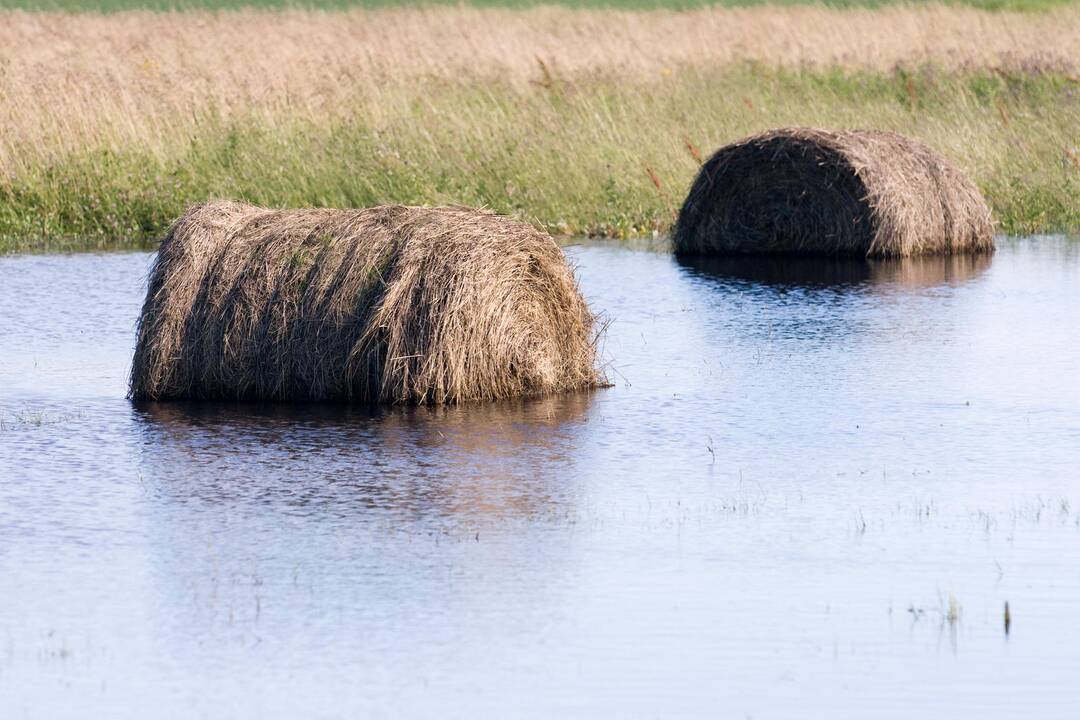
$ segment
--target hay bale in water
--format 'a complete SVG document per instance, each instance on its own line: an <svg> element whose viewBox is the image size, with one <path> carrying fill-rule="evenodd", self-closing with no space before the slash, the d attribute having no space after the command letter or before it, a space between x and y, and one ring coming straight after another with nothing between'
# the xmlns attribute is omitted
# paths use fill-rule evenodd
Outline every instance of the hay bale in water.
<svg viewBox="0 0 1080 720"><path fill-rule="evenodd" d="M338 400L373 403L444 403L542 394L593 387L603 381L596 367L594 322L561 250L549 236L522 222L475 209L390 206L358 210L271 210L224 201L192 207L173 225L160 248L141 315L130 383L132 399L209 399Z"/></svg>
<svg viewBox="0 0 1080 720"><path fill-rule="evenodd" d="M891 132L858 130L835 132L817 129L796 128L773 130L721 148L702 166L677 219L673 242L677 255L769 253L837 254L885 257L993 251L991 211L978 190L963 174L926 145Z"/></svg>

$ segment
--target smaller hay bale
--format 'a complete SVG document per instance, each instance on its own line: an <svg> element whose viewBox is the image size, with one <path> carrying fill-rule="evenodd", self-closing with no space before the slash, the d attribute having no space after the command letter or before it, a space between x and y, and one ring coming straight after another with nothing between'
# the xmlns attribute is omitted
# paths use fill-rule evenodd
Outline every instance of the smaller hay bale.
<svg viewBox="0 0 1080 720"><path fill-rule="evenodd" d="M596 327L562 251L548 235L523 222L474 209L389 206L357 210L271 210L229 202L214 202L191 207L170 229L155 260L139 325L128 395L135 400L228 399L347 401L370 403L447 403L536 395L595 387L604 381L596 366Z"/></svg>
<svg viewBox="0 0 1080 720"><path fill-rule="evenodd" d="M673 235L674 252L683 255L790 253L898 257L918 255L989 252L993 250L993 228L989 206L976 187L957 169L925 144L891 132L859 130L837 132L810 128L789 128L769 131L723 147L704 164L681 209Z"/></svg>

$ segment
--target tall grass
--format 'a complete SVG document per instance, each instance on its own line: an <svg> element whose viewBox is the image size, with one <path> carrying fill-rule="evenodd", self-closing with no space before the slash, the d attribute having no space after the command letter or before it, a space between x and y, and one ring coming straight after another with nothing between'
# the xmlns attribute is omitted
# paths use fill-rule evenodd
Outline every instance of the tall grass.
<svg viewBox="0 0 1080 720"><path fill-rule="evenodd" d="M478 204L528 219L555 232L627 236L667 231L704 153L735 138L770 127L796 124L890 129L920 138L950 157L983 188L1008 233L1080 229L1080 81L1067 58L1034 51L1023 44L1031 27L1013 24L1014 54L965 58L935 55L913 41L910 62L883 62L897 53L885 40L861 54L812 62L797 47L769 62L728 57L693 58L659 40L654 54L642 40L631 57L572 46L573 28L522 35L537 45L497 52L501 37L436 47L420 44L425 28L412 26L412 56L365 54L364 42L319 44L316 24L294 26L261 55L255 40L275 21L271 15L253 15L254 31L239 24L227 58L215 32L179 47L178 33L161 39L130 30L161 19L119 15L128 30L100 17L83 32L114 33L101 47L33 46L14 51L0 42L0 119L7 129L0 139L0 250L141 243L156 236L190 203L221 196L271 206L366 206L388 202ZM665 38L665 27L635 26L625 19L611 31L629 43L637 33ZM968 23L983 54L997 25ZM1069 46L1070 37L1048 31L1055 44ZM1078 11L1054 11L1059 20L1080 17ZM838 14L858 31L862 20ZM844 31L830 49L843 51Z"/></svg>

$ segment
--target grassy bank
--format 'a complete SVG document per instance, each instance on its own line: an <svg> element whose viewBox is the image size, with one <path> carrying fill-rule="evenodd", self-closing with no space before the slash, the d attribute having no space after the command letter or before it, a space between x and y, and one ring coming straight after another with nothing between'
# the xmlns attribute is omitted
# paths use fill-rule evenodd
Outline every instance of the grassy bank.
<svg viewBox="0 0 1080 720"><path fill-rule="evenodd" d="M288 64L295 77L269 64L211 68L198 52L214 52L212 36L176 60L157 42L118 61L115 46L102 49L117 67L92 63L70 70L72 53L38 60L41 83L24 86L25 76L0 69L0 108L9 131L0 141L0 250L138 245L156 237L188 203L223 196L271 206L365 206L384 203L483 205L532 220L554 232L626 236L666 232L702 157L720 144L765 128L794 124L891 129L923 139L968 171L989 198L1004 232L1076 231L1080 223L1080 82L1067 60L1037 53L956 63L912 53L918 64L883 67L877 54L855 61L715 59L700 62L654 56L616 68L559 50L489 65L481 49L463 60L472 70L420 56L362 69L347 61L330 78L325 60Z"/></svg>

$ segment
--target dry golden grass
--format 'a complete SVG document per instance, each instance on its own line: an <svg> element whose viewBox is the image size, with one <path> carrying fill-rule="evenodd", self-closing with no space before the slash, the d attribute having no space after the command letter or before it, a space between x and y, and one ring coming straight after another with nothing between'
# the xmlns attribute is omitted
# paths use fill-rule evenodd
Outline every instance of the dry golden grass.
<svg viewBox="0 0 1080 720"><path fill-rule="evenodd" d="M157 239L188 204L225 196L268 207L365 207L385 204L486 206L557 232L629 236L667 231L703 157L725 144L774 126L888 129L924 141L971 177L991 202L1003 229L1012 233L1080 228L1080 76L1080 8L1073 6L1037 13L984 12L960 7L922 6L855 11L808 7L666 11L481 10L461 7L338 12L270 11L86 14L0 12L0 252L23 248L109 246Z"/></svg>
<svg viewBox="0 0 1080 720"><path fill-rule="evenodd" d="M440 403L527 396L594 387L603 380L597 369L593 320L560 249L549 236L524 223L480 210L391 206L360 210L271 210L220 201L193 207L174 224L156 259L140 322L130 390L135 399L202 398L285 400L336 400L377 403Z"/></svg>
<svg viewBox="0 0 1080 720"><path fill-rule="evenodd" d="M976 187L948 161L924 144L891 132L861 130L836 132L810 128L790 128L766 132L723 147L704 164L680 212L673 239L676 252L682 255L768 253L842 254L881 257L989 252L993 250L991 211Z"/></svg>
<svg viewBox="0 0 1080 720"><path fill-rule="evenodd" d="M196 79L243 94L302 89L313 84L362 81L364 77L471 74L534 79L538 56L565 72L606 71L653 74L672 65L725 63L744 60L788 64L837 64L884 69L898 63L939 62L948 65L998 62L1002 55L1052 54L1075 58L1080 52L1080 9L1071 6L1039 13L989 12L962 7L929 5L837 10L815 7L714 8L689 11L572 10L564 8L506 9L448 8L361 10L343 12L263 11L160 13L131 12L109 15L4 12L0 28L0 52L14 66L50 70L82 70L139 83L151 78L161 84Z"/></svg>
<svg viewBox="0 0 1080 720"><path fill-rule="evenodd" d="M629 81L658 80L687 67L706 68L747 61L786 66L835 66L877 69L933 63L948 68L1018 63L1035 57L1043 67L1080 58L1080 7L1066 7L1041 13L986 12L962 7L900 7L867 10L831 10L813 7L710 9L694 11L579 11L557 8L513 9L429 8L337 12L287 11L85 14L0 12L0 123L6 129L0 141L0 168L17 166L19 146L42 143L59 152L105 137L116 143L182 136L194 115L209 110L220 115L253 110L320 116L350 113L361 97L377 123L382 96L420 79L457 83L491 80L512 84L547 83L551 77L615 76Z"/></svg>

